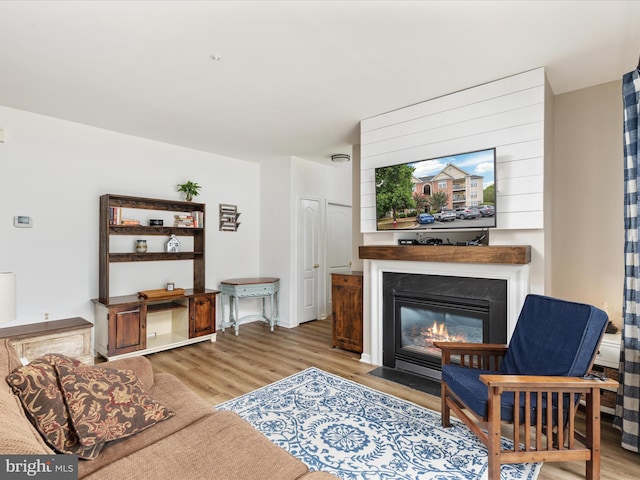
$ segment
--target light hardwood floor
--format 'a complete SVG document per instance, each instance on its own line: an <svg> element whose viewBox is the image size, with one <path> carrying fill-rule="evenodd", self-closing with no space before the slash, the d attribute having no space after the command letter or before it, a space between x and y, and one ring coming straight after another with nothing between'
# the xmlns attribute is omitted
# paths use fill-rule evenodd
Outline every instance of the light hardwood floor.
<svg viewBox="0 0 640 480"><path fill-rule="evenodd" d="M440 409L440 398L432 396L369 374L374 367L359 361L359 354L331 348L331 319L307 322L294 329L276 328L275 333L270 333L268 325L258 322L240 326L240 336L235 336L232 329L225 332L218 332L216 343L206 342L149 355L155 371L169 372L177 376L202 398L215 405L261 387L312 366L437 411ZM602 462L601 479L606 480L617 480L636 479L640 477L640 455L620 448L620 433L612 427L610 417L605 416L602 423ZM584 479L584 462L569 462L565 463L548 463L543 466L539 480Z"/></svg>

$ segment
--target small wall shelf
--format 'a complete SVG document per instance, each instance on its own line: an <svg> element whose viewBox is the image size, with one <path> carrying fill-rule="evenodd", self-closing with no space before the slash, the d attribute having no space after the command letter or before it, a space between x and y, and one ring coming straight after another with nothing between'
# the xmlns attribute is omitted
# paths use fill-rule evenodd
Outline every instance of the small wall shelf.
<svg viewBox="0 0 640 480"><path fill-rule="evenodd" d="M219 231L236 231L241 223L237 221L240 214L237 210L237 205L221 204L219 206Z"/></svg>

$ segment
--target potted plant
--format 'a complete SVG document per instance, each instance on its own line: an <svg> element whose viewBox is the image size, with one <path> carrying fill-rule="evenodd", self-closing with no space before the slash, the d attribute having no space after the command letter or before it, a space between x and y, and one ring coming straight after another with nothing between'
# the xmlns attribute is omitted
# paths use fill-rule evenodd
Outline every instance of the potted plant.
<svg viewBox="0 0 640 480"><path fill-rule="evenodd" d="M186 201L192 201L193 197L199 195L199 191L201 187L196 182L188 181L184 183L177 185L178 189L176 190L183 193Z"/></svg>

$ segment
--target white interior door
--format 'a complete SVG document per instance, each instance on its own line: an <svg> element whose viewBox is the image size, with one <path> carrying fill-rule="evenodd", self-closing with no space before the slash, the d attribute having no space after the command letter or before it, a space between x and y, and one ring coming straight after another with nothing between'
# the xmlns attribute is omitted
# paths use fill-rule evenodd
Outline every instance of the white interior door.
<svg viewBox="0 0 640 480"><path fill-rule="evenodd" d="M327 203L327 237L326 241L327 249L327 262L326 281L327 301L327 312L332 312L331 297L331 273L342 273L350 270L352 262L352 207L333 203Z"/></svg>
<svg viewBox="0 0 640 480"><path fill-rule="evenodd" d="M298 242L299 259L298 266L298 296L298 324L319 318L320 292L319 272L320 268L319 252L320 216L320 201L315 199L301 198L299 203Z"/></svg>

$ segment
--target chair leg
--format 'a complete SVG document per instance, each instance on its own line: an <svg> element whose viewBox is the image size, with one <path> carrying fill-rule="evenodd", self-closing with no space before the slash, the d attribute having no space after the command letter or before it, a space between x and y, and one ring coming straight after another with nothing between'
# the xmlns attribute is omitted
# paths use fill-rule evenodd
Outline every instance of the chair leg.
<svg viewBox="0 0 640 480"><path fill-rule="evenodd" d="M443 427L448 428L450 427L450 409L447 403L447 387L443 381L441 384L441 423Z"/></svg>
<svg viewBox="0 0 640 480"><path fill-rule="evenodd" d="M600 412L600 392L594 393L593 391L586 395L585 409L586 419L586 447L590 449L591 453L591 458L586 463L586 480L600 480L600 470L601 466L600 451L601 446L600 441L601 437Z"/></svg>
<svg viewBox="0 0 640 480"><path fill-rule="evenodd" d="M487 440L488 460L488 480L500 480L501 456L501 427L500 408L500 396L493 389L489 389L488 404Z"/></svg>

